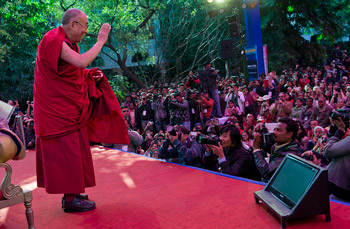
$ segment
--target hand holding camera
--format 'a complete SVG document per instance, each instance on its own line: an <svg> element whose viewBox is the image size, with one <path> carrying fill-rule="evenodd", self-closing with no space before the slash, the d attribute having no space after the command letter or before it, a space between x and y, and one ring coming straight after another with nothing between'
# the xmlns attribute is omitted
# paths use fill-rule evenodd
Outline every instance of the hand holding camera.
<svg viewBox="0 0 350 229"><path fill-rule="evenodd" d="M221 159L225 156L224 153L223 147L222 146L220 142L219 143L218 142L219 146L211 145L207 145L212 151L215 154Z"/></svg>

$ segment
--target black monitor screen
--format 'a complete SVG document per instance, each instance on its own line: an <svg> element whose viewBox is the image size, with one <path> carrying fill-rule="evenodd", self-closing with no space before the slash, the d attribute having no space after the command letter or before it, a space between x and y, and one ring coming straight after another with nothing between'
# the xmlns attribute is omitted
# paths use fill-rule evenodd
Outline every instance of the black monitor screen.
<svg viewBox="0 0 350 229"><path fill-rule="evenodd" d="M267 188L269 191L286 205L291 208L297 203L311 184L320 169L311 165L295 158L287 157L274 177L270 184Z"/></svg>

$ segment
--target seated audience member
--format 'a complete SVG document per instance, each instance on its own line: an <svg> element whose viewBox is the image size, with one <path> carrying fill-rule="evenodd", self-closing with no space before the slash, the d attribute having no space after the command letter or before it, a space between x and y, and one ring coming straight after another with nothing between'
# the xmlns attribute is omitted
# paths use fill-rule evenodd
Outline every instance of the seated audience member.
<svg viewBox="0 0 350 229"><path fill-rule="evenodd" d="M304 128L301 123L302 122L297 121L298 125L298 131L296 141L299 145L299 146L303 152L307 150L308 146L309 138L308 140L307 134Z"/></svg>
<svg viewBox="0 0 350 229"><path fill-rule="evenodd" d="M272 147L271 152L266 152L270 154L269 161L268 163L264 157L264 153L261 149L262 145L262 137L260 133L256 132L254 134L253 149L253 153L255 161L256 166L260 173L264 181L268 181L276 170L287 154L290 153L295 155L300 156L302 152L297 143L296 140L298 129L298 124L293 120L289 118L284 117L280 118L277 126L274 131L274 139L276 143Z"/></svg>
<svg viewBox="0 0 350 229"><path fill-rule="evenodd" d="M219 146L211 145L206 145L205 161L209 169L216 171L220 168L222 172L228 174L241 177L252 179L258 179L258 174L251 154L242 144L242 139L239 131L237 127L231 124L225 124L220 131L220 141Z"/></svg>
<svg viewBox="0 0 350 229"><path fill-rule="evenodd" d="M310 127L311 115L314 109L313 103L313 99L312 98L308 98L306 101L306 105L307 106L303 107L301 114L300 112L300 120L302 123L304 128L308 130L310 130Z"/></svg>
<svg viewBox="0 0 350 229"><path fill-rule="evenodd" d="M240 116L242 115L242 113L239 107L238 106L236 107L235 108L234 103L233 101L229 101L228 103L228 107L225 110L224 116L226 116L226 117L231 115Z"/></svg>
<svg viewBox="0 0 350 229"><path fill-rule="evenodd" d="M286 99L286 95L288 95L284 93L280 93L279 96L273 105L272 104L270 109L273 116L273 117L272 121L275 122L281 117L288 117L291 115L292 111L292 102L291 102Z"/></svg>
<svg viewBox="0 0 350 229"><path fill-rule="evenodd" d="M148 149L145 153L144 155L149 157L158 158L158 146L157 141L152 141L149 148Z"/></svg>
<svg viewBox="0 0 350 229"><path fill-rule="evenodd" d="M144 136L144 140L141 145L141 148L146 152L149 148L151 144L151 143L153 140L153 135L152 131L148 130L147 130L143 136Z"/></svg>
<svg viewBox="0 0 350 229"><path fill-rule="evenodd" d="M343 139L346 129L350 127L345 125L343 121L339 117L339 120L333 120L333 122L338 128L333 137L330 138L324 150L324 156L329 159L330 163L328 167L329 189L330 194L332 194L337 197L345 200L350 201L350 152L349 150L350 140L349 136Z"/></svg>
<svg viewBox="0 0 350 229"><path fill-rule="evenodd" d="M257 123L253 114L247 114L247 116L246 120L243 124L243 129L244 131L248 131L250 128L254 128L255 127Z"/></svg>
<svg viewBox="0 0 350 229"><path fill-rule="evenodd" d="M326 105L326 100L324 96L320 96L319 98L318 96L318 106L316 106L311 115L311 121L313 120L317 120L320 126L321 126L324 128L328 126L329 126L330 122L329 115L332 110L331 106L327 104Z"/></svg>
<svg viewBox="0 0 350 229"><path fill-rule="evenodd" d="M180 126L176 132L176 135L171 135L168 131L166 134L166 139L161 146L158 153L158 158L163 159L167 159L167 160L175 158L179 160L179 163L187 165L196 167L205 168L203 161L204 154L205 150L203 146L199 144L193 139L189 138L189 131L185 126ZM169 148L170 144L174 146Z"/></svg>
<svg viewBox="0 0 350 229"><path fill-rule="evenodd" d="M290 117L294 120L297 121L301 120L300 119L301 114L304 107L302 105L302 99L300 98L296 98L295 101L295 107L292 108L292 112Z"/></svg>
<svg viewBox="0 0 350 229"><path fill-rule="evenodd" d="M250 137L249 133L247 131L243 131L241 134L242 138L242 143L244 147L248 150L252 149L253 145L253 141Z"/></svg>
<svg viewBox="0 0 350 229"><path fill-rule="evenodd" d="M310 139L308 143L307 150L312 150L317 143L322 134L326 133L325 132L324 128L323 128L320 126L315 126L313 129L313 133L312 138L308 138Z"/></svg>

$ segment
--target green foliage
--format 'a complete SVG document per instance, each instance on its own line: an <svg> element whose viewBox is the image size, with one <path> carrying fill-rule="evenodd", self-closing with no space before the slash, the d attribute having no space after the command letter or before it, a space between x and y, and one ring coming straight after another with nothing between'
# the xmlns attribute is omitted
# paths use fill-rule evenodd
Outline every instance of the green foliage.
<svg viewBox="0 0 350 229"><path fill-rule="evenodd" d="M230 38L226 16L231 15L232 9L228 8L221 13L218 11L224 6L203 4L201 1L194 1L190 3L189 1L172 1L168 1L164 8L159 11L158 19L155 23L156 30L159 33L155 34L159 56L159 65L165 64L165 68L168 78L162 80L173 80L178 81L185 77L189 71L198 67L202 67L204 62L208 61L219 62L219 49L218 45L220 40ZM209 16L209 10L217 10L214 18Z"/></svg>
<svg viewBox="0 0 350 229"><path fill-rule="evenodd" d="M125 96L127 95L129 87L129 83L127 77L119 75L113 75L109 76L109 82L111 86L112 89L116 95L119 101L123 101Z"/></svg>
<svg viewBox="0 0 350 229"><path fill-rule="evenodd" d="M32 92L36 49L40 40L42 32L48 27L48 23L44 16L45 8L51 1L38 1L20 0L0 1L0 2L0 87L0 91L4 98L5 99L9 99L30 100L32 97Z"/></svg>
<svg viewBox="0 0 350 229"><path fill-rule="evenodd" d="M337 41L343 36L350 33L344 28L349 28L349 20L347 16L350 10L347 0L336 0L332 1L314 0L307 1L301 0L263 0L260 6L263 38L263 42L268 45L268 50L270 69L275 70L281 70L298 63L303 65L316 66L324 62L326 57L326 49ZM304 34L315 35L315 39L310 42L306 40L301 36Z"/></svg>

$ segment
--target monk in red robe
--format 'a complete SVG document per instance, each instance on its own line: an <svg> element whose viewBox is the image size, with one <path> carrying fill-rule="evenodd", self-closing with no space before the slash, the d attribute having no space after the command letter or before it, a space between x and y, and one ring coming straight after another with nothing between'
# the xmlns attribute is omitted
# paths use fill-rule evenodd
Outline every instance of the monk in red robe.
<svg viewBox="0 0 350 229"><path fill-rule="evenodd" d="M62 25L46 33L38 46L35 70L34 97L35 129L37 136L37 145L36 149L37 159L37 179L38 187L44 187L48 193L56 194L63 193L62 206L65 212L81 212L95 209L95 203L89 200L87 196L79 194L85 192L85 187L95 186L95 177L89 141L111 143L128 144L128 137L127 128L117 99L109 84L107 79L100 69L85 69L97 56L106 42L111 28L109 24L103 24L98 35L97 41L93 47L81 55L77 45L88 32L88 19L84 12L77 9L70 9L63 14Z"/></svg>

